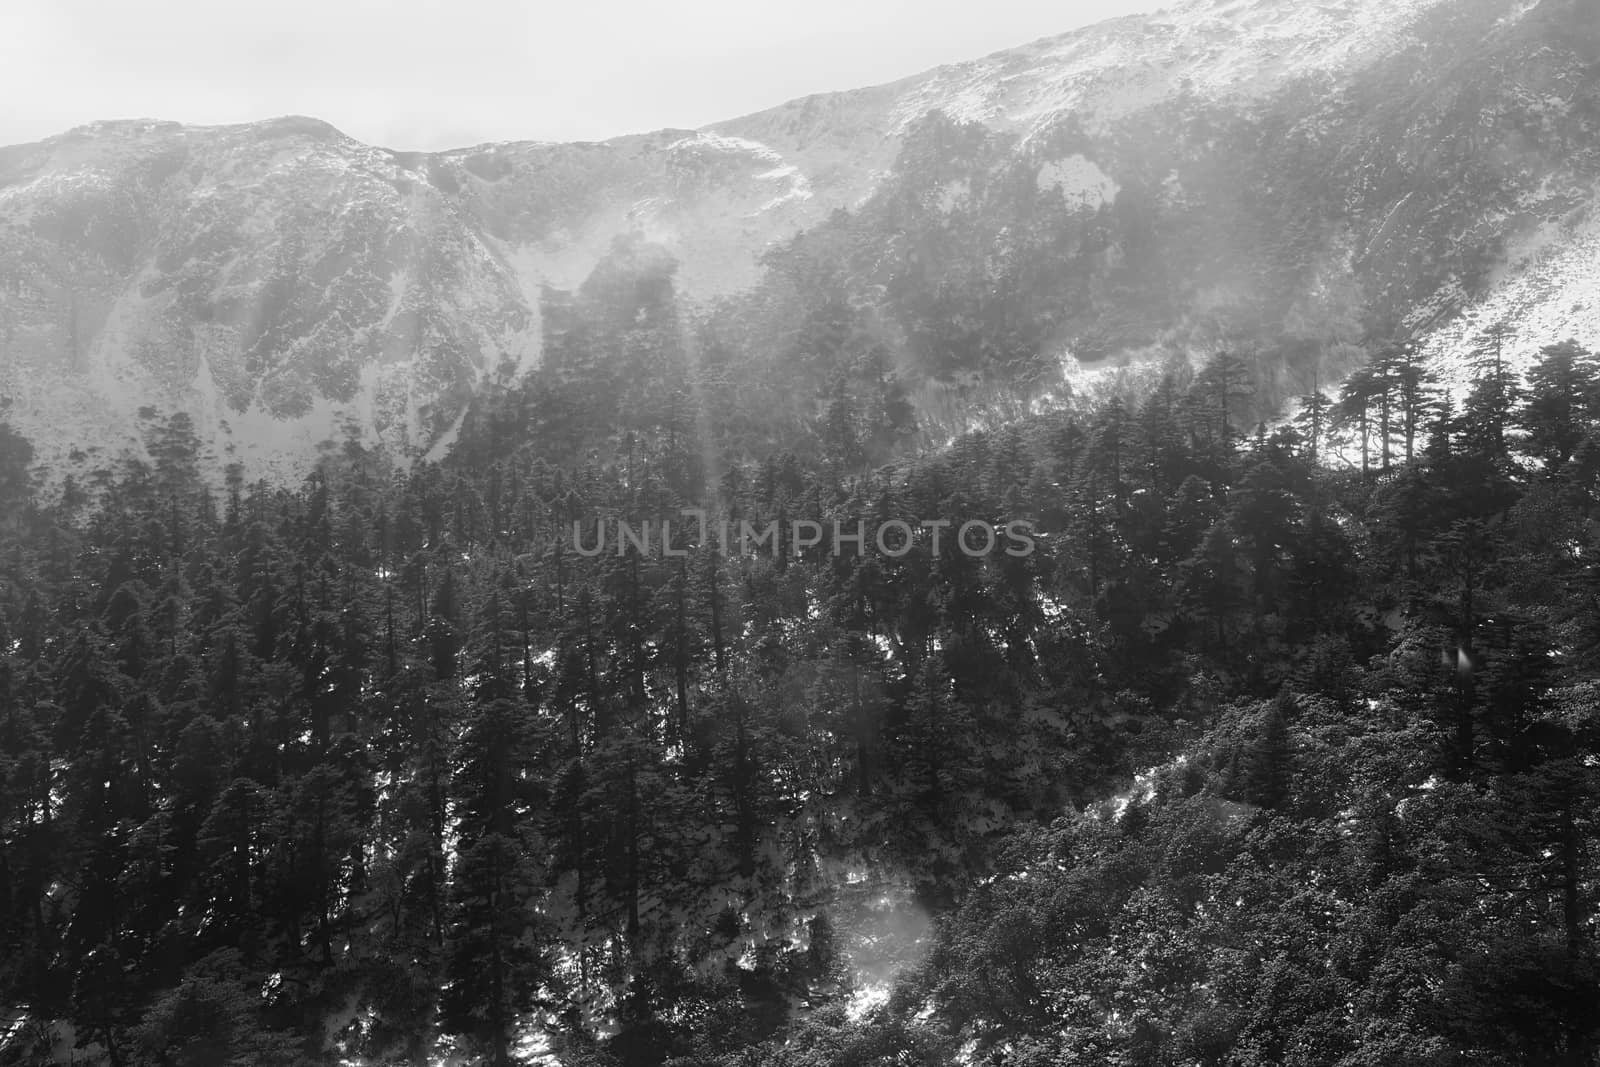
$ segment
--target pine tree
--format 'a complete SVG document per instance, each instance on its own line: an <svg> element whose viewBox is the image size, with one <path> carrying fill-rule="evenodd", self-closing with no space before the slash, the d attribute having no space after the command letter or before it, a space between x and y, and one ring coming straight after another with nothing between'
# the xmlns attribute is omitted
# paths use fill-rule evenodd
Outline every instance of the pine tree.
<svg viewBox="0 0 1600 1067"><path fill-rule="evenodd" d="M1376 435L1374 411L1378 398L1386 392L1386 384L1369 364L1353 372L1341 388L1339 400L1333 410L1335 428L1356 434L1361 460L1360 469L1363 482L1370 478L1372 441Z"/></svg>
<svg viewBox="0 0 1600 1067"><path fill-rule="evenodd" d="M536 740L529 728L525 711L506 698L494 698L480 704L467 723L455 756L454 793L458 858L450 889L451 908L445 948L445 983L441 1003L441 1022L446 1031L470 1035L482 1050L483 1061L501 1067L511 1065L511 1045L521 1017L532 1008L534 994L549 973L542 922L538 909L542 874L535 865L540 852L534 815L541 800L531 773Z"/></svg>
<svg viewBox="0 0 1600 1067"><path fill-rule="evenodd" d="M1506 430L1512 426L1514 413L1521 398L1521 385L1505 358L1504 341L1509 332L1502 326L1487 331L1480 339L1480 357L1475 363L1476 378L1464 404L1459 421L1464 454L1498 480L1507 478L1510 461Z"/></svg>
<svg viewBox="0 0 1600 1067"><path fill-rule="evenodd" d="M1272 810L1282 809L1290 799L1294 772L1288 722L1294 715L1295 703L1286 690L1268 709L1262 722L1261 731L1246 754L1243 769L1243 797L1249 803Z"/></svg>
<svg viewBox="0 0 1600 1067"><path fill-rule="evenodd" d="M1191 434L1197 445L1196 452L1206 457L1213 477L1224 485L1229 480L1239 434L1236 426L1246 423L1248 403L1253 398L1255 389L1246 363L1236 355L1224 351L1216 354L1196 376L1188 397L1192 421Z"/></svg>
<svg viewBox="0 0 1600 1067"><path fill-rule="evenodd" d="M1542 357L1528 373L1528 395L1516 422L1526 435L1528 452L1542 462L1548 475L1555 476L1571 458L1594 425L1600 402L1600 368L1593 355L1573 340L1542 348Z"/></svg>

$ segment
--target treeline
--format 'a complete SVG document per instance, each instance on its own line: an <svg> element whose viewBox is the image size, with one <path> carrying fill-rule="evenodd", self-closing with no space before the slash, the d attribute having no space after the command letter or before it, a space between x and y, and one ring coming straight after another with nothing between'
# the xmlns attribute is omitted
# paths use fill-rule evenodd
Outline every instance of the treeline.
<svg viewBox="0 0 1600 1067"><path fill-rule="evenodd" d="M1087 360L1172 339L1176 285L1153 241L1161 210L1153 197L1132 192L1110 204L1067 195L1049 177L1051 162L1089 148L1085 136L1067 127L1026 150L1012 137L933 112L914 123L892 168L868 199L767 250L759 279L749 290L696 308L678 296L671 253L636 236L618 239L579 288L540 294L541 362L527 377L481 394L468 414L456 460L478 466L536 440L551 462L563 466L617 446L619 431L668 428L681 435L699 434L703 446L746 462L786 451L853 471L887 462L911 447L941 447L980 417L995 423L1021 416L1042 392L1070 393L1062 380L1061 353L1069 346ZM1271 335L1248 313L1251 335Z"/></svg>
<svg viewBox="0 0 1600 1067"><path fill-rule="evenodd" d="M902 980L889 1004L862 1023L820 1015L805 1022L801 1038L726 1062L807 1065L857 1063L1323 1065L1595 1064L1600 1046L1600 975L1595 956L1596 843L1600 841L1600 598L1593 559L1600 548L1600 383L1593 355L1572 341L1546 348L1526 377L1510 372L1498 329L1484 335L1477 376L1458 410L1403 345L1387 346L1332 399L1305 398L1297 425L1278 439L1325 460L1312 469L1273 456L1270 436L1249 452L1224 499L1233 503L1169 580L1199 582L1185 647L1204 650L1218 709L1203 737L1115 798L1016 834L998 865L945 919L926 962ZM1128 552L1112 586L1127 589L1155 560L1137 549L1130 509L1111 506L1112 541ZM1310 634L1290 624L1311 577L1337 623Z"/></svg>
<svg viewBox="0 0 1600 1067"><path fill-rule="evenodd" d="M298 489L206 484L200 447L182 417L151 425L151 457L44 500L30 488L26 442L5 436L0 666L0 999L18 1009L0 1057L35 1062L37 1027L60 1023L84 1054L115 1064L526 1061L542 1040L568 1063L944 1063L960 1049L997 1063L1592 1062L1592 716L1597 388L1593 357L1566 344L1549 349L1524 381L1492 357L1457 412L1400 349L1276 431L1242 422L1249 368L1227 355L1134 398L965 436L948 450L856 474L830 449L751 462L717 446L701 410L643 415L564 467L541 454L568 432L530 421L527 438L487 463L469 425L459 461L398 471L351 440ZM1040 549L1028 557L933 552L928 530L907 555L725 553L674 524L681 556L568 552L572 523L669 518L688 505L748 522L1033 521ZM878 1013L853 1021L846 886L902 884L943 921L928 961ZM1186 752L1113 819L1091 807L1115 782Z"/></svg>

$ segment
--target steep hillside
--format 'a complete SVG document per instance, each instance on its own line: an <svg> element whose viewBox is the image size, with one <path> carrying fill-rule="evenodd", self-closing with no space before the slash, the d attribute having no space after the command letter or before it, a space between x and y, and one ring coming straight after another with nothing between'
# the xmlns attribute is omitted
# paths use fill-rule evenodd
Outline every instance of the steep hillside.
<svg viewBox="0 0 1600 1067"><path fill-rule="evenodd" d="M1600 31L1594 6L1577 0L1347 0L1309 5L1276 0L1225 0L1122 19L873 89L817 96L700 131L670 131L595 144L502 144L436 154L397 153L357 143L316 120L293 118L227 128L108 122L0 153L0 388L48 469L93 468L140 442L140 408L189 410L220 464L239 459L251 474L298 473L347 425L408 455L442 451L475 392L537 363L546 340L540 312L547 290L575 290L623 234L663 246L676 261L675 286L691 305L770 284L761 256L793 234L835 224L841 208L891 256L904 254L907 221L893 211L861 214L894 183L943 175L916 194L950 220L940 254L981 270L997 234L1029 231L1036 245L1090 243L1094 252L1032 265L1028 360L1073 369L1082 361L1207 354L1222 346L1257 351L1266 396L1288 395L1341 372L1340 345L1376 335L1440 329L1432 349L1447 358L1470 341L1472 316L1528 322L1514 354L1532 353L1556 332L1594 329L1572 306L1589 264L1586 220L1600 176ZM929 331L888 307L897 362L936 387L964 369L926 351ZM935 110L984 135L971 154L940 157L937 142L905 161L908 138ZM1034 197L993 195L1000 178L1034 185ZM859 300L879 301L865 274ZM903 263L874 268L914 279Z"/></svg>
<svg viewBox="0 0 1600 1067"><path fill-rule="evenodd" d="M352 417L365 434L408 452L424 451L444 438L482 378L537 358L539 289L580 283L618 233L678 226L683 248L700 268L686 273L713 293L753 278L754 260L734 256L714 220L749 213L781 216L797 184L758 146L684 132L601 145L519 145L429 156L403 155L359 144L314 119L285 119L210 130L158 123L106 123L6 152L0 160L0 337L6 355L0 373L17 420L52 464L77 447L112 454L137 442L139 408L187 408L224 463L237 458L255 473L295 473Z"/></svg>

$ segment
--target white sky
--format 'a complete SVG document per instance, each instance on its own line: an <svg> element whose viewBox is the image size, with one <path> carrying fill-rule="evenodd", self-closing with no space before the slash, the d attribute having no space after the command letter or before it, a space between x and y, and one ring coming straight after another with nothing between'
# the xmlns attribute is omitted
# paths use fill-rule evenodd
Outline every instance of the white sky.
<svg viewBox="0 0 1600 1067"><path fill-rule="evenodd" d="M916 73L938 64L968 59L1121 14L1165 6L1163 0L484 0L0 0L0 145L35 140L96 119L147 117L205 124L303 113L324 119L364 141L402 149L442 149L489 141L597 139L667 127L692 128L765 108L808 93L861 87Z"/></svg>

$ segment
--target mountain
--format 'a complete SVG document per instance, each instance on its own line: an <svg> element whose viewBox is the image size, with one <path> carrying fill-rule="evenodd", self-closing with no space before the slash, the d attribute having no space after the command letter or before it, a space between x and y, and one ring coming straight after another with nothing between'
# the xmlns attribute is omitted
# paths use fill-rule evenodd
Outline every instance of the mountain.
<svg viewBox="0 0 1600 1067"><path fill-rule="evenodd" d="M251 476L299 474L347 426L406 455L442 454L485 383L511 381L540 362L549 294L578 287L625 234L662 246L675 259L675 297L694 308L767 285L761 257L798 233L828 228L841 210L867 219L889 256L908 227L944 226L944 256L993 273L985 246L1025 230L1034 244L1074 249L1026 268L1029 358L1069 374L1177 352L1194 360L1226 346L1254 351L1267 397L1291 396L1340 373L1363 337L1419 334L1437 359L1457 362L1483 329L1505 321L1513 357L1570 334L1595 342L1600 320L1587 291L1598 240L1593 214L1600 173L1600 11L1584 0L1195 0L1154 15L1128 17L876 88L813 97L714 126L581 144L511 143L429 154L368 147L308 117L208 128L147 121L100 123L0 153L0 393L47 470L93 469L140 443L151 416L185 410L219 462L240 461ZM936 332L905 320L905 300L889 309L897 365L935 384L986 371L923 352ZM892 274L908 285L955 285L950 272L908 275L880 264L854 281ZM894 197L916 201L917 220L885 207Z"/></svg>

